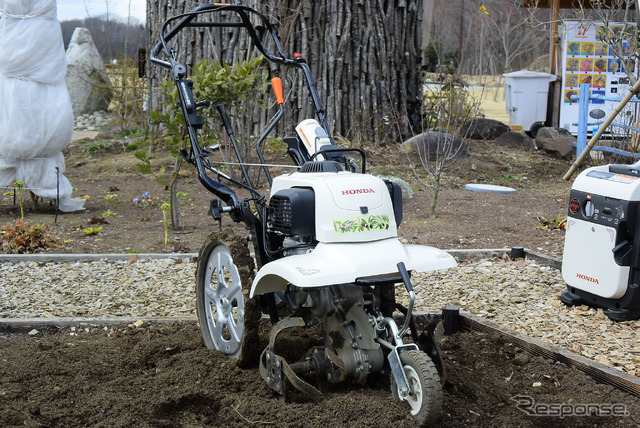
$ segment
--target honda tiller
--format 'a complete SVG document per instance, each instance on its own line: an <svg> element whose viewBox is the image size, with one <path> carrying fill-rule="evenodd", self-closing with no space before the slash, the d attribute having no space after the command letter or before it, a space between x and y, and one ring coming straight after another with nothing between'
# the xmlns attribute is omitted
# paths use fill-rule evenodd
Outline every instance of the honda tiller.
<svg viewBox="0 0 640 428"><path fill-rule="evenodd" d="M415 299L410 272L427 272L457 266L450 254L431 247L402 244L396 235L402 217L402 194L398 185L365 173L366 157L362 150L355 148L339 148L331 135L308 65L299 54L290 59L285 55L274 28L262 14L242 5L208 4L167 20L160 30L160 40L151 53L151 61L169 69L176 86L190 141L190 150L182 152L187 161L196 166L200 182L218 198L211 201L210 212L216 220L226 212L234 222L245 223L248 236L238 236L230 230L213 233L201 248L197 265L196 282L198 316L206 345L236 359L241 366L259 365L260 373L270 387L283 398L288 384L316 400L328 384L348 380L364 383L369 375L380 372L389 373L393 395L409 403L411 413L420 426L437 419L441 406L441 384L442 364L432 330L417 332L411 315ZM296 137L284 138L290 156L298 170L272 178L261 147L284 113L281 79L271 79L279 110L254 144L271 189L268 201L252 184L224 106L216 106L242 169L243 181L234 179L214 166L211 152L200 145L197 132L204 123L198 109L210 106L207 100L195 100L186 67L175 60L177 47L168 44L184 29L210 27L244 33L273 69L289 68L301 73L315 110L315 118L305 120L296 127ZM289 361L279 353L276 338L285 328L313 326L322 330L322 340L297 361ZM268 315L272 324L268 347L257 350L259 322L263 314ZM409 296L408 308L403 308L395 302L395 284L403 284ZM241 200L222 180L246 189L251 196ZM404 319L399 326L391 315L395 309L404 310ZM269 40L270 51L259 35ZM405 341L408 330L413 339ZM358 155L359 163L348 154Z"/></svg>

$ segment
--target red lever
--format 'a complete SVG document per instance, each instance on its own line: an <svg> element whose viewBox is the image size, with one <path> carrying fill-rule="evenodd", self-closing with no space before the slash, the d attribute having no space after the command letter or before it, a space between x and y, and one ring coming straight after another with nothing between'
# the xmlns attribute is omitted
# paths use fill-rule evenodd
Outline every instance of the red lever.
<svg viewBox="0 0 640 428"><path fill-rule="evenodd" d="M271 79L271 84L278 104L283 104L284 102L283 91L282 81L279 77L275 77Z"/></svg>

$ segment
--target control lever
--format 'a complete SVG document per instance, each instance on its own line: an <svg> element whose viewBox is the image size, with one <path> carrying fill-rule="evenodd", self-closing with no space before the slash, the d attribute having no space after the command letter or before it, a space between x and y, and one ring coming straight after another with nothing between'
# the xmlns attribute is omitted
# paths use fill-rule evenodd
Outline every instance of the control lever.
<svg viewBox="0 0 640 428"><path fill-rule="evenodd" d="M193 86L193 81L181 79L176 82L180 93L180 101L184 108L188 122L194 129L200 129L204 122L203 117L197 114L196 109L197 105L196 105L192 90Z"/></svg>
<svg viewBox="0 0 640 428"><path fill-rule="evenodd" d="M626 240L624 240L621 242L612 249L614 256L614 260L618 265L623 266L630 266L632 259L632 255L634 248L632 244Z"/></svg>

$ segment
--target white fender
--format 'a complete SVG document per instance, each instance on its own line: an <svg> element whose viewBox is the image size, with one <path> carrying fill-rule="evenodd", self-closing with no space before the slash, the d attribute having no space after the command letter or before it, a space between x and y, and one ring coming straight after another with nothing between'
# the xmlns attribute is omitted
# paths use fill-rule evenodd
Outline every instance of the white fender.
<svg viewBox="0 0 640 428"><path fill-rule="evenodd" d="M283 290L290 284L304 288L325 286L338 284L351 283L358 279L398 275L397 263L404 262L407 271L428 272L457 266L455 259L449 254L437 248L418 245L403 245L396 237L382 240L358 243L319 243L312 252L301 255L294 255L273 261L263 266L258 272L252 284L250 296Z"/></svg>

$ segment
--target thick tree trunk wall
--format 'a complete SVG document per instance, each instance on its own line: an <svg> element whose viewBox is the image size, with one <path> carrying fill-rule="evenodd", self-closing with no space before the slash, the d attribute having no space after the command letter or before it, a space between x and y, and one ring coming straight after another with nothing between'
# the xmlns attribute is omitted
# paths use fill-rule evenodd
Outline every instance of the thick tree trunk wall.
<svg viewBox="0 0 640 428"><path fill-rule="evenodd" d="M310 65L320 97L325 107L329 125L333 133L357 142L387 142L411 135L410 123L418 121L422 92L421 64L422 56L422 0L272 0L268 2L249 0L241 3L255 8L267 16L276 27L287 55L292 57L294 52L300 52ZM218 30L196 29L182 32L178 45L178 59L189 67L204 57L227 63L247 58L251 53L248 38ZM288 104L286 122L295 123L313 116L313 107L303 87L302 77L289 72L283 79ZM149 1L147 11L152 44L157 42L159 29L166 18L189 11L201 3L193 0L174 0L167 2ZM255 110L238 125L256 136L270 116L266 111ZM155 89L167 72L153 65L150 70L152 85ZM153 93L153 105L156 109L160 100L156 89ZM217 32L214 37L209 37L213 30Z"/></svg>

